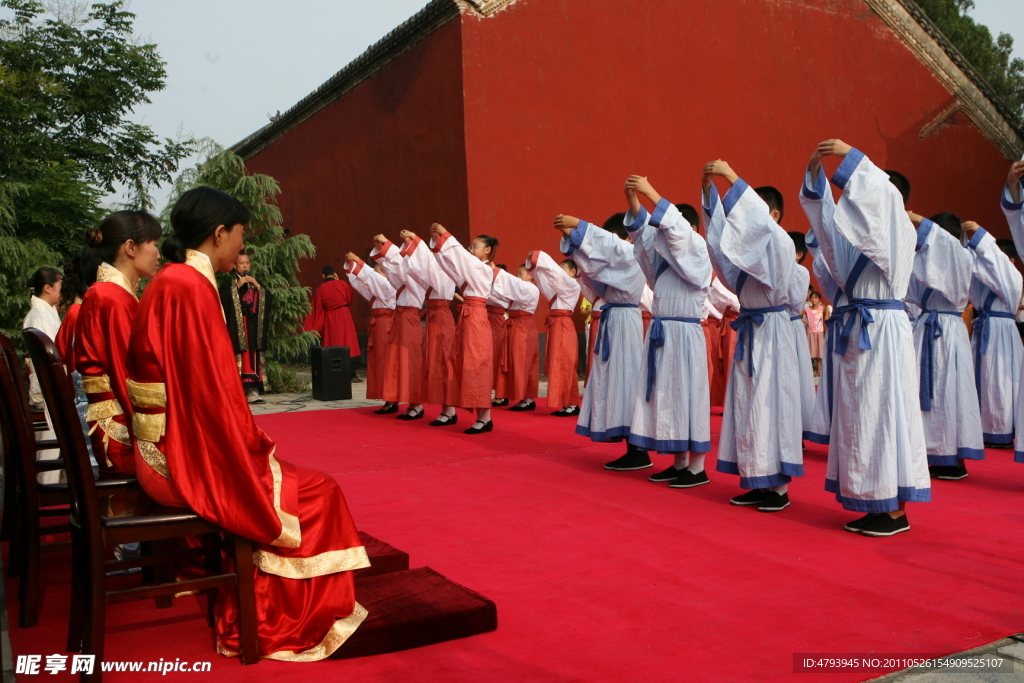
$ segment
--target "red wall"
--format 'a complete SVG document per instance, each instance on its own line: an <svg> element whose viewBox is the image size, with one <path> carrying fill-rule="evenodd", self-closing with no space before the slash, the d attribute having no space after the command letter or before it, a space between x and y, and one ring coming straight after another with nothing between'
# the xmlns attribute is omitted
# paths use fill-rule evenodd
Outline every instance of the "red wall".
<svg viewBox="0 0 1024 683"><path fill-rule="evenodd" d="M283 135L247 162L250 171L271 174L283 188L279 200L285 226L294 233L307 233L319 251L316 260L303 262L302 284L315 287L321 280L320 269L328 263L340 270L348 250L367 257L375 234L382 233L396 240L401 229L410 229L425 237L431 222L440 221L462 240L468 233L467 198L462 99L462 60L459 22L455 21L437 31L362 84ZM365 331L368 306L358 295L352 305L359 331Z"/></svg>
<svg viewBox="0 0 1024 683"><path fill-rule="evenodd" d="M471 230L497 235L504 245L499 260L516 263L531 249L557 250L557 235L550 225L555 214L568 213L599 223L626 206L620 187L630 173L644 174L670 200L699 206L701 169L706 161L724 157L751 185L776 184L788 200L784 227L803 232L808 227L797 194L807 160L818 141L836 136L858 147L882 167L900 169L914 184L910 208L927 216L947 209L991 227L999 236L1009 235L997 201L1009 164L973 125L949 125L921 141L919 131L954 102L952 95L861 0L726 0L648 4L628 1L521 0L487 19L463 16L466 141Z"/></svg>

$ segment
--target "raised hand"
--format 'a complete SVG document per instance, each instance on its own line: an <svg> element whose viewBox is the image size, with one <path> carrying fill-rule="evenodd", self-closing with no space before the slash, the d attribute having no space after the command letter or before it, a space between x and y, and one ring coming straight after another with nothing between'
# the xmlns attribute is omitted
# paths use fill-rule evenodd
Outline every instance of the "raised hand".
<svg viewBox="0 0 1024 683"><path fill-rule="evenodd" d="M964 231L969 234L973 234L982 227L974 221L964 221L961 226Z"/></svg>
<svg viewBox="0 0 1024 683"><path fill-rule="evenodd" d="M442 225L438 223L433 223L430 228L430 234L433 236L441 236L447 233L447 231Z"/></svg>
<svg viewBox="0 0 1024 683"><path fill-rule="evenodd" d="M642 194L648 198L652 203L656 204L661 200L661 196L657 192L650 183L646 177L637 175L631 175L627 181L626 186L628 195L629 190Z"/></svg>
<svg viewBox="0 0 1024 683"><path fill-rule="evenodd" d="M630 181L628 178L624 186L624 191L631 214L635 215L639 214L640 204L635 191L630 185Z"/></svg>
<svg viewBox="0 0 1024 683"><path fill-rule="evenodd" d="M1021 202L1020 182L1022 177L1024 177L1024 159L1011 165L1007 180L1007 186L1010 192L1012 199L1015 203Z"/></svg>
<svg viewBox="0 0 1024 683"><path fill-rule="evenodd" d="M411 231L407 230L401 230L400 235L403 239L407 240L416 238L416 234Z"/></svg>
<svg viewBox="0 0 1024 683"><path fill-rule="evenodd" d="M362 259L354 253L350 251L346 253L345 258L347 261L354 262L358 262Z"/></svg>
<svg viewBox="0 0 1024 683"><path fill-rule="evenodd" d="M382 245L388 242L388 238L382 234L377 234L379 235L375 235L373 239L376 244Z"/></svg>
<svg viewBox="0 0 1024 683"><path fill-rule="evenodd" d="M819 143L816 153L822 156L831 156L844 157L853 149L850 145L838 139L831 139Z"/></svg>
<svg viewBox="0 0 1024 683"><path fill-rule="evenodd" d="M924 217L909 210L905 213L907 213L909 219L915 226L919 226L923 221Z"/></svg>
<svg viewBox="0 0 1024 683"><path fill-rule="evenodd" d="M738 176L727 162L721 159L717 159L706 164L704 171L705 174L709 174L713 176L720 176L733 183L738 180Z"/></svg>
<svg viewBox="0 0 1024 683"><path fill-rule="evenodd" d="M567 238L574 229L579 225L579 219L571 216L559 214L554 220L554 227L562 232Z"/></svg>

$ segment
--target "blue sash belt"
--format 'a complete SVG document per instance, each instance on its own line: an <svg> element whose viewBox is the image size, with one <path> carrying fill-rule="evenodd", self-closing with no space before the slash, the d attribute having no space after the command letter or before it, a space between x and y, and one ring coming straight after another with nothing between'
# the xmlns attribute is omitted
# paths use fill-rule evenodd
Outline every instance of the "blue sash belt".
<svg viewBox="0 0 1024 683"><path fill-rule="evenodd" d="M656 350L664 345L665 337L662 321L671 321L695 324L700 324L701 320L697 318L679 317L653 317L651 321L648 336L648 361L647 372L646 401L650 400L656 376Z"/></svg>
<svg viewBox="0 0 1024 683"><path fill-rule="evenodd" d="M619 308L638 308L638 304L620 303L605 303L601 308L601 320L598 331L598 336L595 343L594 352L596 356L599 353L602 361L608 361L610 353L610 344L608 334L609 323L613 320L606 314L610 309Z"/></svg>
<svg viewBox="0 0 1024 683"><path fill-rule="evenodd" d="M849 304L836 309L835 314L843 316L845 323L838 335L835 350L839 355L845 355L847 351L853 326L857 318L861 318L861 324L858 345L860 350L864 351L872 349L867 325L875 322L870 310L905 310L902 301L893 299L883 300L851 298Z"/></svg>
<svg viewBox="0 0 1024 683"><path fill-rule="evenodd" d="M746 352L748 363L748 375L753 378L755 371L753 357L753 342L755 325L759 326L763 324L765 315L769 313L786 311L786 305L760 308L741 308L738 318L730 323L731 327L737 331L737 342L734 355L734 360L744 360L744 346L746 346Z"/></svg>
<svg viewBox="0 0 1024 683"><path fill-rule="evenodd" d="M790 316L790 322L800 320L802 319L802 315L792 315L794 316Z"/></svg>
<svg viewBox="0 0 1024 683"><path fill-rule="evenodd" d="M920 317L923 321L924 331L920 364L920 373L919 392L921 411L930 411L934 397L934 340L942 336L942 331L938 321L938 315L962 316L959 311L923 310Z"/></svg>

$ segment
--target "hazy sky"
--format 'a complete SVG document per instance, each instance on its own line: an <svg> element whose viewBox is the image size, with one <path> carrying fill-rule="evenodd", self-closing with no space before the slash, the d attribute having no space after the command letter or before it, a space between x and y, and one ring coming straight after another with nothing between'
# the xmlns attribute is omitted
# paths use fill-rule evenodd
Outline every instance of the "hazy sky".
<svg viewBox="0 0 1024 683"><path fill-rule="evenodd" d="M173 137L179 129L198 137L209 137L228 147L268 123L268 115L285 111L426 4L426 0L188 0L132 0L131 9L136 15L137 34L156 44L167 65L166 89L151 96L152 103L139 108L135 118L152 126L160 137ZM1007 32L1015 37L1015 55L1024 57L1024 0L977 0L973 16L996 33ZM165 192L159 189L156 202L161 205Z"/></svg>

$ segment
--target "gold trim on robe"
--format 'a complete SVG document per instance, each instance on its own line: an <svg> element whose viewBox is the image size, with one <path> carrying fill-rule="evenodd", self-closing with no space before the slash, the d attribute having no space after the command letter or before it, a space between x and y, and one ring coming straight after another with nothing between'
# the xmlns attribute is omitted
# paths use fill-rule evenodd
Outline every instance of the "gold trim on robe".
<svg viewBox="0 0 1024 683"><path fill-rule="evenodd" d="M226 315L219 294L216 278L211 259L207 255L195 250L190 249L186 249L186 257L184 263L192 267L202 274L211 284L217 294L217 299L222 312L222 318L226 321Z"/></svg>
<svg viewBox="0 0 1024 683"><path fill-rule="evenodd" d="M364 546L360 546L341 550L329 551L310 557L299 558L283 557L261 549L253 552L253 563L263 572L291 579L305 579L370 567L370 562Z"/></svg>
<svg viewBox="0 0 1024 683"><path fill-rule="evenodd" d="M124 412L117 399L106 400L88 404L85 418L87 422L97 422L111 418L117 415L123 415Z"/></svg>
<svg viewBox="0 0 1024 683"><path fill-rule="evenodd" d="M133 406L144 408L166 408L167 403L166 394L166 385L163 383L141 383L128 378L126 381L128 393Z"/></svg>
<svg viewBox="0 0 1024 683"><path fill-rule="evenodd" d="M320 643L312 648L301 652L288 651L284 650L262 656L268 659L295 662L310 662L323 660L329 657L342 646L368 616L368 611L356 601L352 615L345 618L337 620ZM218 640L217 645L217 653L229 657L237 657L239 653L223 647Z"/></svg>
<svg viewBox="0 0 1024 683"><path fill-rule="evenodd" d="M171 479L167 465L166 457L160 452L155 443L138 438L137 439L140 455L149 467L165 478Z"/></svg>
<svg viewBox="0 0 1024 683"><path fill-rule="evenodd" d="M126 275L110 264L103 262L97 269L97 282L111 282L122 287L135 298L138 299L135 289L131 284Z"/></svg>
<svg viewBox="0 0 1024 683"><path fill-rule="evenodd" d="M272 451L269 456L269 462L273 480L273 504L282 526L281 534L270 545L292 548L298 548L301 544L301 531L299 519L296 515L284 511L281 507L283 476L280 464Z"/></svg>
<svg viewBox="0 0 1024 683"><path fill-rule="evenodd" d="M155 443L159 442L165 433L166 421L166 414L146 414L137 412L132 415L133 430L137 438Z"/></svg>
<svg viewBox="0 0 1024 683"><path fill-rule="evenodd" d="M92 376L82 375L82 383L83 391L88 394L93 393L111 393L113 391L109 375Z"/></svg>

